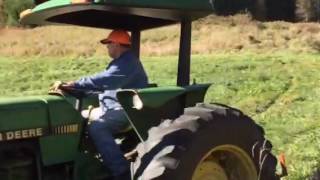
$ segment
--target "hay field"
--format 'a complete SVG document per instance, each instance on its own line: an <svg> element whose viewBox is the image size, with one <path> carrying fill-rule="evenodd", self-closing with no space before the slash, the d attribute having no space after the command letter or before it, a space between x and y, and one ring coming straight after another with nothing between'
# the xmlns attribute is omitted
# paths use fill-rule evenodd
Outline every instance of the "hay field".
<svg viewBox="0 0 320 180"><path fill-rule="evenodd" d="M248 51L260 53L277 52L287 51L299 53L316 53L320 51L320 25L316 23L299 23L295 24L278 21L279 22L267 22L263 23L252 20L250 16L244 14L235 16L225 17L210 16L193 23L192 46L192 50L193 54L209 54L221 52L246 52ZM5 28L0 30L0 55L21 57L32 56L86 57L99 56L105 55L105 48L97 42L108 34L107 30L69 26L49 26L47 27L39 27L31 29L19 29ZM174 55L178 53L179 33L179 25L173 25L173 26L146 31L142 33L142 55L147 56Z"/></svg>

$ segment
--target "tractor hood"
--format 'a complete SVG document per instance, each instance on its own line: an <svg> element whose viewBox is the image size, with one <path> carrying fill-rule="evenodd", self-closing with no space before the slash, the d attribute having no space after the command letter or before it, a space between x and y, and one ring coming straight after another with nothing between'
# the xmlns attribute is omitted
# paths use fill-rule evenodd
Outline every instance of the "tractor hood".
<svg viewBox="0 0 320 180"><path fill-rule="evenodd" d="M89 0L50 0L36 6L35 8L24 11L21 15L21 23L24 24L35 25L58 24L68 24L101 28L117 29L136 30L141 30L173 24L181 21L184 19L190 19L192 20L206 16L212 12L212 0L152 0L97 0L93 1Z"/></svg>
<svg viewBox="0 0 320 180"><path fill-rule="evenodd" d="M31 138L54 134L66 134L72 131L74 133L79 132L79 125L81 118L78 112L74 109L72 105L65 100L64 98L55 96L41 96L37 97L32 97L10 98L0 99L0 141L22 139Z"/></svg>

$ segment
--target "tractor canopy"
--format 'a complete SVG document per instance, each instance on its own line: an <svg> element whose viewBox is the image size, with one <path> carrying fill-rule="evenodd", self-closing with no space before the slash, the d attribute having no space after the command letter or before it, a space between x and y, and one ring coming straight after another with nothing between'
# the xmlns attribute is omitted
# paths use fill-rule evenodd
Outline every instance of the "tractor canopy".
<svg viewBox="0 0 320 180"><path fill-rule="evenodd" d="M146 0L96 0L92 1L84 0L50 0L37 5L36 7L21 14L21 24L28 24L40 25L51 24L68 24L101 28L117 29L136 30L142 30L173 24L181 21L185 19L192 20L206 16L212 12L212 1L208 0L152 0L154 1Z"/></svg>
<svg viewBox="0 0 320 180"><path fill-rule="evenodd" d="M123 29L131 32L132 44L132 49L139 58L140 54L140 47L141 31L148 29L179 23L181 26L181 30L179 56L177 82L177 86L182 86L189 85L190 77L191 30L191 22L195 20L206 16L214 12L214 0L126 0L48 0L35 0L36 7L23 11L20 15L20 23L28 25L67 24L99 28L116 29Z"/></svg>
<svg viewBox="0 0 320 180"><path fill-rule="evenodd" d="M190 69L191 37L192 21L206 16L213 13L213 0L109 0L53 0L42 2L42 0L38 0L37 6L30 10L24 11L21 15L21 23L35 25L60 24L67 24L99 28L114 29L123 29L131 32L131 48L139 58L140 52L141 32L144 30L174 24L180 24L181 30L177 77L177 85L180 87L158 87L140 90L119 91L117 94L119 101L127 113L130 121L141 140L146 139L148 129L153 126L157 125L164 119L174 119L182 114L185 107L193 106L197 103L204 101L205 93L211 84L198 84L190 85Z"/></svg>

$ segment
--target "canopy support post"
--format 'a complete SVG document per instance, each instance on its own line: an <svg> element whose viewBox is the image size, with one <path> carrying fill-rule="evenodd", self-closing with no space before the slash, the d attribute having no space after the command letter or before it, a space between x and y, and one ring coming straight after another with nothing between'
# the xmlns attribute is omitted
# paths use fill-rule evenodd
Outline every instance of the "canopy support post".
<svg viewBox="0 0 320 180"><path fill-rule="evenodd" d="M135 30L131 31L131 33L132 49L135 54L139 59L140 57L140 47L141 31L139 30Z"/></svg>
<svg viewBox="0 0 320 180"><path fill-rule="evenodd" d="M178 70L177 85L180 86L184 86L189 85L190 79L190 66L191 46L191 31L192 27L191 24L192 24L191 20L183 20L181 23L181 27L180 44L179 55Z"/></svg>

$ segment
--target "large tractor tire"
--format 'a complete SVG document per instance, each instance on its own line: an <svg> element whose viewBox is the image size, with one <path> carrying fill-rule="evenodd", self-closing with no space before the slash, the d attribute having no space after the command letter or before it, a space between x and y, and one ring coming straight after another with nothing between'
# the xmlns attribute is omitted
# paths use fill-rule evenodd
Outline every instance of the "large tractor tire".
<svg viewBox="0 0 320 180"><path fill-rule="evenodd" d="M132 165L134 180L197 180L258 180L274 180L279 179L275 173L276 169L277 160L271 153L272 144L264 138L264 130L251 119L243 114L238 110L222 105L212 105L200 104L195 107L185 109L185 114L174 120L166 120L156 127L150 128L148 139L137 146L138 156L136 160Z"/></svg>

